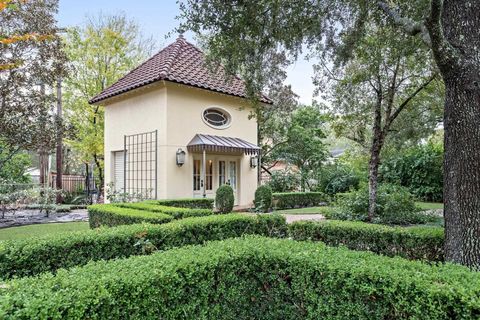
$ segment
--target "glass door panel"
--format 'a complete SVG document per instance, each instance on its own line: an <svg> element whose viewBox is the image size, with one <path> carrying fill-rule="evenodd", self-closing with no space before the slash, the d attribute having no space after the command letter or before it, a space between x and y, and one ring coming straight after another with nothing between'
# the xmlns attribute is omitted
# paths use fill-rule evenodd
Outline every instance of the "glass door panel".
<svg viewBox="0 0 480 320"><path fill-rule="evenodd" d="M236 162L234 161L230 161L229 164L229 179L230 185L233 189L235 192L237 188L237 173Z"/></svg>
<svg viewBox="0 0 480 320"><path fill-rule="evenodd" d="M207 160L206 167L206 177L205 175L206 182L206 190L208 191L212 191L213 189L213 161L211 160Z"/></svg>
<svg viewBox="0 0 480 320"><path fill-rule="evenodd" d="M199 160L194 160L193 171L193 190L196 191L200 191L201 187L201 161Z"/></svg>
<svg viewBox="0 0 480 320"><path fill-rule="evenodd" d="M224 161L219 161L218 164L218 186L221 186L225 184L226 182L226 162Z"/></svg>

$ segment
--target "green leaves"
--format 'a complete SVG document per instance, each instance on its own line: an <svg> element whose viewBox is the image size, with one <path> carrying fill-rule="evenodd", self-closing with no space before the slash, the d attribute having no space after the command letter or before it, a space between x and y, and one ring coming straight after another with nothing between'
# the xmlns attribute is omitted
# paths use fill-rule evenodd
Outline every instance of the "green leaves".
<svg viewBox="0 0 480 320"><path fill-rule="evenodd" d="M384 225L378 225L355 221L326 220L321 222L295 222L289 226L289 236L296 240L301 240L320 241L328 245L335 246L344 246L354 250L370 251L380 254L390 256L399 256L410 259L416 259L432 261L443 261L444 229L440 227L423 226L411 227L392 227Z"/></svg>
<svg viewBox="0 0 480 320"><path fill-rule="evenodd" d="M287 192L283 193L273 193L273 204L276 209L287 209L299 207L314 207L320 205L329 201L329 197L325 194L321 192Z"/></svg>
<svg viewBox="0 0 480 320"><path fill-rule="evenodd" d="M161 212L148 211L130 208L128 204L122 207L117 204L96 204L88 207L89 223L91 228L96 228L101 226L112 227L121 225L141 223L145 222L146 223L159 224L168 222L174 219L172 216ZM151 206L146 204L143 206Z"/></svg>
<svg viewBox="0 0 480 320"><path fill-rule="evenodd" d="M66 53L70 60L71 74L65 80L65 89L64 100L66 121L71 129L67 141L80 155L82 161L90 164L93 160L100 173L96 175L103 178L104 127L104 108L100 106L92 106L87 103L93 97L115 82L149 56L154 46L152 39L145 39L140 32L138 24L127 19L125 15L100 15L88 18L85 27L69 29L67 35L64 40ZM99 181L99 185L103 185L103 181Z"/></svg>
<svg viewBox="0 0 480 320"><path fill-rule="evenodd" d="M217 210L221 213L230 213L232 210L234 206L234 193L232 187L228 185L222 185L216 190L215 201L215 205Z"/></svg>
<svg viewBox="0 0 480 320"><path fill-rule="evenodd" d="M217 240L251 234L283 237L286 233L286 219L279 215L269 215L251 216L243 214L228 214L184 219L160 225L148 224L147 223L121 226L113 228L101 228L87 231L53 234L39 238L2 242L0 248L0 278L10 278L14 276L25 276L34 275L45 272L55 272L60 268L68 268L84 265L91 261L117 259L131 256L151 253L154 249L163 250L193 244L199 244L211 240ZM163 216L161 213L149 213L153 215Z"/></svg>
<svg viewBox="0 0 480 320"><path fill-rule="evenodd" d="M122 319L126 318L141 319L318 319L477 319L480 308L479 299L480 275L460 266L448 264L433 265L399 258L390 258L370 253L328 247L321 243L302 242L258 237L244 237L206 243L202 246L188 246L146 256L95 262L82 267L59 271L55 276L48 274L9 281L0 287L0 318L75 319Z"/></svg>

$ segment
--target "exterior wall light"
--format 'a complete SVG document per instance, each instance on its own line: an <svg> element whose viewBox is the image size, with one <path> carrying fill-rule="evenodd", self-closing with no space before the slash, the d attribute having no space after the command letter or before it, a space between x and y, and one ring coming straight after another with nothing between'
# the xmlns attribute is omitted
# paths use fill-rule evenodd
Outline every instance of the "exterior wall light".
<svg viewBox="0 0 480 320"><path fill-rule="evenodd" d="M185 162L185 157L186 153L180 148L179 148L176 153L176 162L177 166L182 167Z"/></svg>
<svg viewBox="0 0 480 320"><path fill-rule="evenodd" d="M252 168L256 168L258 165L258 157L256 156L252 156L250 159L250 167Z"/></svg>

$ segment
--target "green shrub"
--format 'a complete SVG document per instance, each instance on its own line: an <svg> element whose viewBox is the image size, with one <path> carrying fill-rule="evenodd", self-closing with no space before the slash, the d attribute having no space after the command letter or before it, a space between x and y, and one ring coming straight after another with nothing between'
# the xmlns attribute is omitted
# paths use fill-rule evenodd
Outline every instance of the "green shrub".
<svg viewBox="0 0 480 320"><path fill-rule="evenodd" d="M426 144L413 147L402 152L395 152L383 160L380 169L380 176L383 181L387 183L398 184L407 187L416 197L425 201L438 202L443 202L443 158L444 154L443 147L443 142L438 143L430 142Z"/></svg>
<svg viewBox="0 0 480 320"><path fill-rule="evenodd" d="M359 185L360 180L356 173L355 173L353 169L347 166L335 163L322 167L318 174L316 190L332 196L338 193L342 193L347 192L353 189L357 189Z"/></svg>
<svg viewBox="0 0 480 320"><path fill-rule="evenodd" d="M438 218L430 214L420 211L415 205L414 198L405 187L385 184L379 186L377 196L377 212L372 223L401 225L416 224L421 224L434 221ZM342 220L347 220L368 221L368 215L369 192L367 186L364 186L356 191L343 194L337 197L337 209L330 212L328 218Z"/></svg>
<svg viewBox="0 0 480 320"><path fill-rule="evenodd" d="M156 200L149 200L144 202L148 203L152 203L164 206L195 209L208 209L212 210L214 207L214 199L206 198L193 198L189 199L178 199Z"/></svg>
<svg viewBox="0 0 480 320"><path fill-rule="evenodd" d="M292 192L300 187L301 183L301 176L297 172L293 172L290 170L278 170L273 172L272 171L268 184L271 188L273 192Z"/></svg>
<svg viewBox="0 0 480 320"><path fill-rule="evenodd" d="M410 259L423 259L431 261L443 261L444 230L440 227L429 227L425 226L411 227L393 227L382 225L377 225L354 221L342 221L329 220L320 222L299 221L289 225L289 236L296 240L305 240L320 241L328 245L338 246L343 245L351 249L358 250L368 250L377 253L389 256L399 256Z"/></svg>
<svg viewBox="0 0 480 320"><path fill-rule="evenodd" d="M196 246L175 249L151 255L111 261L101 261L70 270L61 270L54 276L47 274L32 278L15 279L2 284L0 295L0 318L5 319L153 319L256 319L260 320L283 319L287 320L320 319L478 319L480 312L480 274L458 265L433 265L397 258L390 258L368 253L328 247L313 243L254 237L209 243L204 246Z"/></svg>
<svg viewBox="0 0 480 320"><path fill-rule="evenodd" d="M147 223L158 224L165 223L173 220L173 216L158 212L153 212L135 209L119 207L113 204L100 204L89 206L88 209L89 223L91 228L96 228L102 226L112 227L121 225L141 223L143 222Z"/></svg>
<svg viewBox="0 0 480 320"><path fill-rule="evenodd" d="M260 215L229 214L195 218L188 218L161 225L140 224L67 233L52 234L39 238L0 242L0 278L10 278L14 276L28 276L49 271L53 272L60 268L68 268L85 264L92 260L105 260L121 258L148 253L154 250L162 250L192 244L199 244L211 240L218 240L250 234L281 237L286 234L286 223L284 217L277 215Z"/></svg>
<svg viewBox="0 0 480 320"><path fill-rule="evenodd" d="M268 212L271 207L272 203L272 191L270 187L266 185L258 187L255 193L255 200L254 198L255 210L258 212Z"/></svg>
<svg viewBox="0 0 480 320"><path fill-rule="evenodd" d="M219 213L228 213L232 211L234 204L234 196L233 189L228 185L222 185L217 189L216 194L215 201L215 205Z"/></svg>
<svg viewBox="0 0 480 320"><path fill-rule="evenodd" d="M276 209L287 209L301 207L306 207L317 206L328 202L328 196L321 192L291 192L289 193L273 193L273 204Z"/></svg>
<svg viewBox="0 0 480 320"><path fill-rule="evenodd" d="M118 203L114 205L116 206L126 208L136 209L141 210L153 212L158 212L166 214L171 216L176 219L181 219L189 217L195 217L212 215L213 211L210 209L197 209L183 208L171 207L159 205L148 203Z"/></svg>

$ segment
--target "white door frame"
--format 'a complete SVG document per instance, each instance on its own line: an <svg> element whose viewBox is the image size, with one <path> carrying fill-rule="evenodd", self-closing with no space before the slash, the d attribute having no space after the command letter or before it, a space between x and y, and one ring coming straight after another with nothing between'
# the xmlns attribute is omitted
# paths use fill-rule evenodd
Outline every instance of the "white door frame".
<svg viewBox="0 0 480 320"><path fill-rule="evenodd" d="M205 154L206 161L206 165L208 176L204 176L204 168L203 153L195 153L193 156L193 163L191 168L192 180L193 181L192 186L193 197L198 198L203 197L204 190L203 189L205 186L205 193L207 198L213 198L217 189L220 185L220 161L225 161L225 183L229 182L232 183L231 170L235 162L235 186L231 186L234 189L235 205L239 204L240 194L240 178L241 174L240 172L241 156L237 155ZM211 186L211 190L207 190L207 186ZM205 179L209 180L205 185ZM197 171L196 175L194 172L195 168ZM211 166L211 172L209 167L209 166Z"/></svg>
<svg viewBox="0 0 480 320"><path fill-rule="evenodd" d="M220 162L224 160L225 166L225 170L224 175L225 183L230 185L234 192L235 205L239 204L240 188L240 174L239 169L240 165L239 156L222 156L218 155L216 163L217 164L216 177L216 187L218 188L220 185ZM232 176L232 169L234 170L235 176Z"/></svg>
<svg viewBox="0 0 480 320"><path fill-rule="evenodd" d="M206 154L206 163L204 164L203 154L193 154L192 175L193 184L192 185L193 197L196 198L204 197L204 193L207 198L214 197L215 191L215 159L213 155ZM199 166L196 169L195 165ZM208 174L205 173L205 169Z"/></svg>

